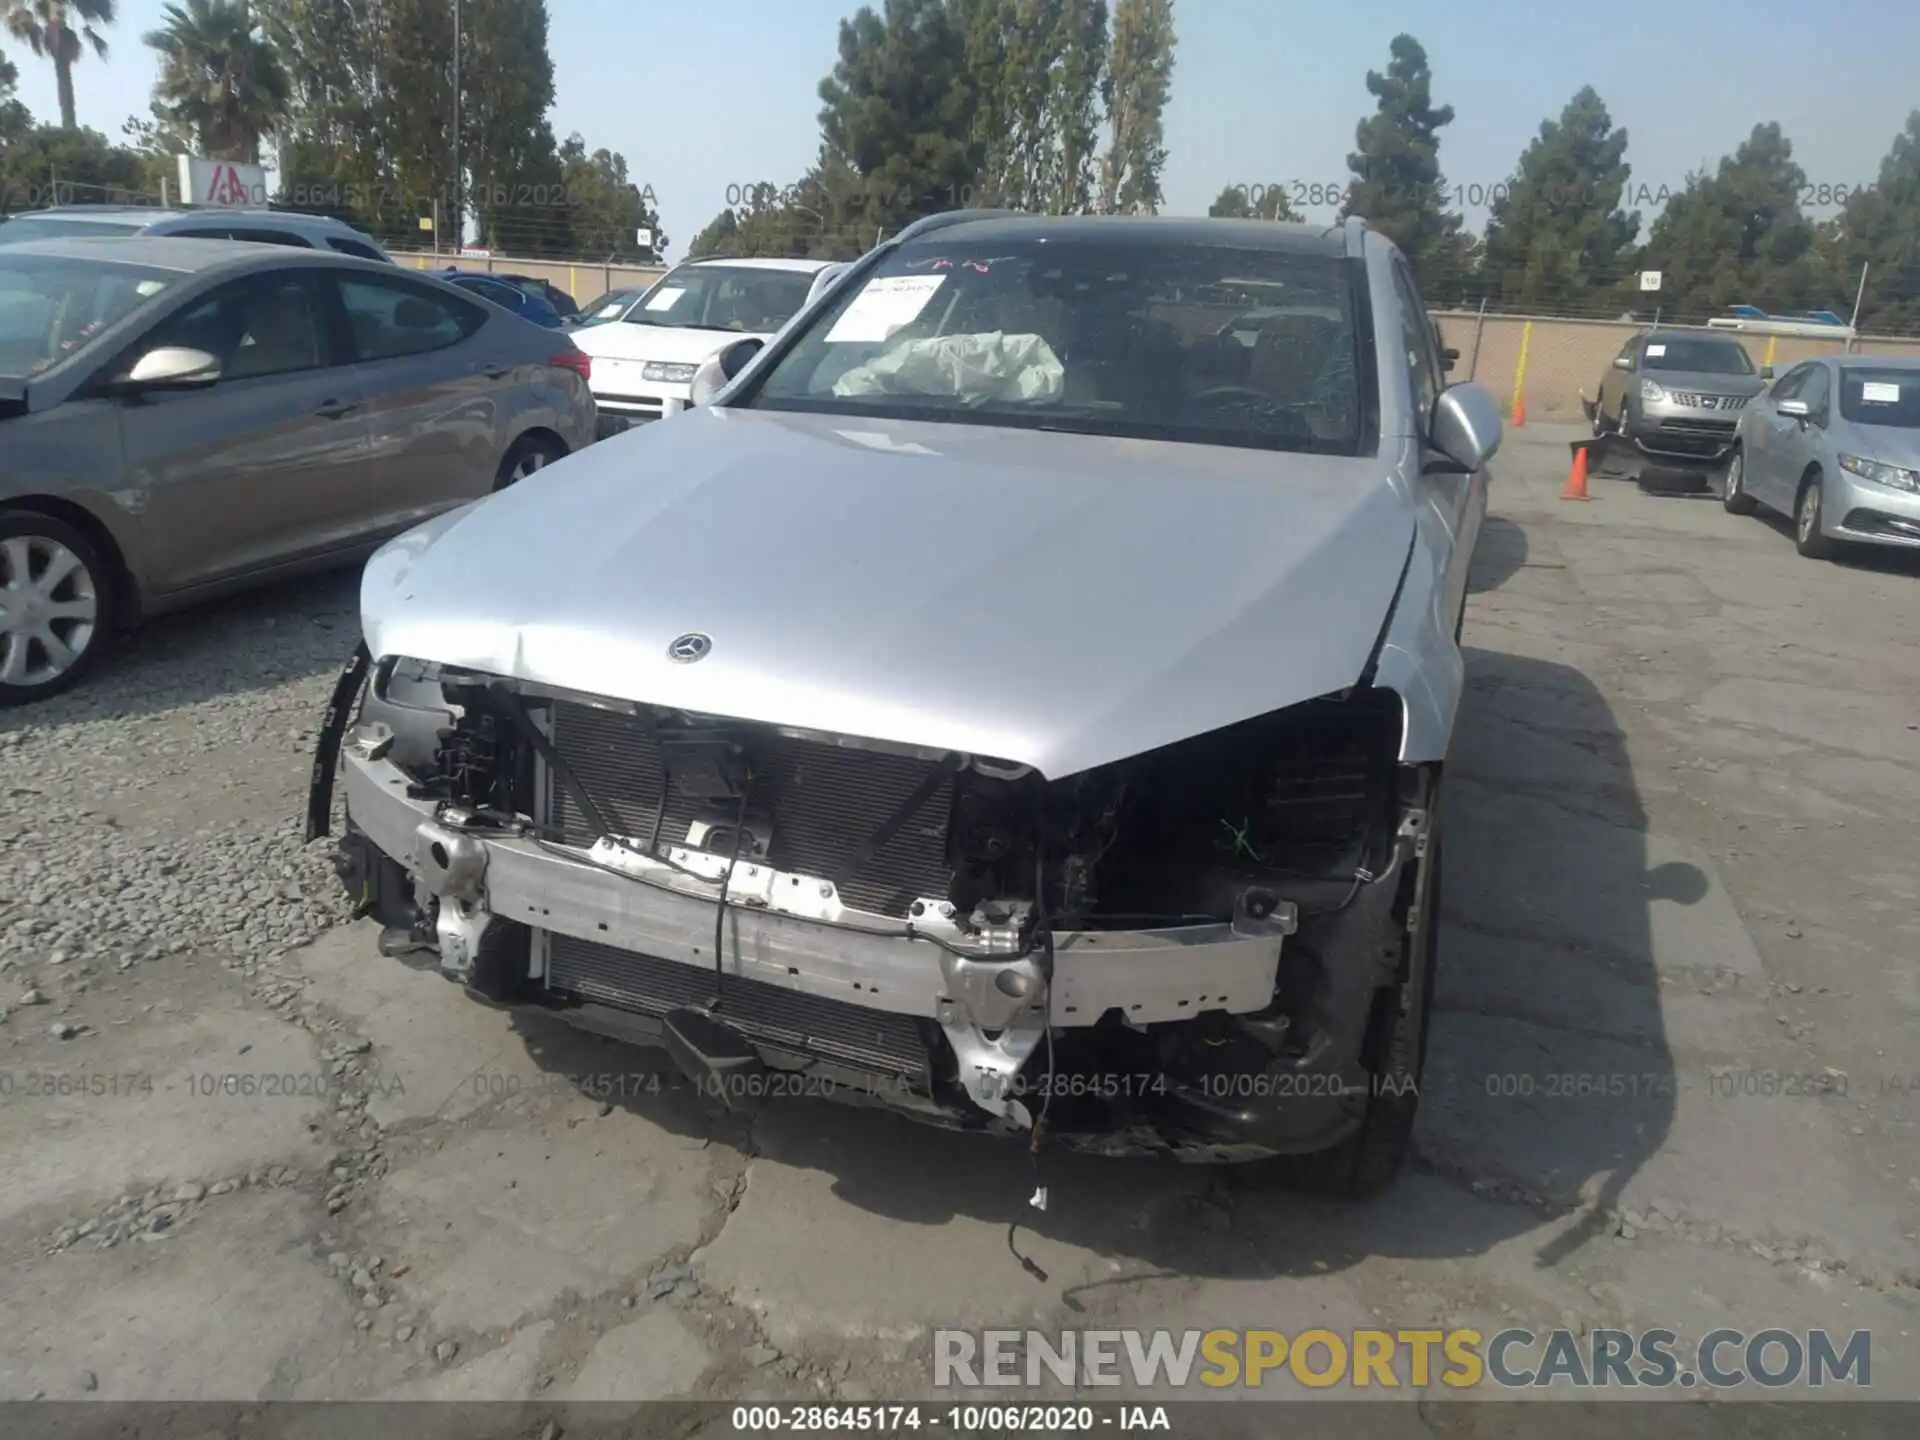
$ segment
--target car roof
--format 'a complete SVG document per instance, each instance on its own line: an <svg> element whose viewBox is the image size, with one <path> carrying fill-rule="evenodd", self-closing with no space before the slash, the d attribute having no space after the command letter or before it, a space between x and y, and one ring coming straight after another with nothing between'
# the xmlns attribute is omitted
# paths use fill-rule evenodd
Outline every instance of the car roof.
<svg viewBox="0 0 1920 1440"><path fill-rule="evenodd" d="M1203 245L1337 256L1346 255L1348 228L1339 224L1281 222L1253 219L1158 216L1061 216L1005 215L961 220L910 238L908 243L944 243L954 240L983 243L1053 239L1090 243Z"/></svg>
<svg viewBox="0 0 1920 1440"><path fill-rule="evenodd" d="M683 262L683 265L726 265L739 268L760 269L812 274L839 262L822 260L776 257L740 257L710 256Z"/></svg>
<svg viewBox="0 0 1920 1440"><path fill-rule="evenodd" d="M1920 357L1905 355L1868 355L1856 354L1819 357L1831 360L1845 369L1885 369L1907 371L1920 371Z"/></svg>
<svg viewBox="0 0 1920 1440"><path fill-rule="evenodd" d="M334 265L387 273L396 267L336 252L232 240L143 235L119 237L82 237L26 241L0 249L0 262L13 255L35 255L166 270L187 274L217 269L242 269L294 265Z"/></svg>
<svg viewBox="0 0 1920 1440"><path fill-rule="evenodd" d="M213 216L230 217L284 224L290 227L310 226L360 233L345 221L333 216L255 206L162 207L125 204L80 204L46 207L38 210L18 212L18 217L84 220L94 218L140 218L150 225L175 221L200 220Z"/></svg>

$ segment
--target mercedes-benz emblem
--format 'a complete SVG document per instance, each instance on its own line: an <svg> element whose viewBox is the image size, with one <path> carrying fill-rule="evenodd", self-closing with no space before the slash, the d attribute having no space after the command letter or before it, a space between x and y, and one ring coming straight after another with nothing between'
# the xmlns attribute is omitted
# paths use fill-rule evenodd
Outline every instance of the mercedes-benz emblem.
<svg viewBox="0 0 1920 1440"><path fill-rule="evenodd" d="M700 660L710 653L713 643L708 635L696 631L678 636L667 648L668 658L679 663L692 663Z"/></svg>

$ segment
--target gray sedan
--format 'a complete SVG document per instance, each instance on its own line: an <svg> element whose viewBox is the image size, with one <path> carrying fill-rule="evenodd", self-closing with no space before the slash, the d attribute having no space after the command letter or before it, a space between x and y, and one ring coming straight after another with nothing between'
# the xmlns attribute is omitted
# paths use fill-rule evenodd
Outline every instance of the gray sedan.
<svg viewBox="0 0 1920 1440"><path fill-rule="evenodd" d="M1743 516L1763 507L1793 518L1799 554L1830 559L1844 542L1920 549L1920 360L1902 357L1828 356L1803 362L1786 373L1743 415L1723 494L1725 509Z"/></svg>
<svg viewBox="0 0 1920 1440"><path fill-rule="evenodd" d="M0 706L45 697L75 682L96 657L108 629L247 585L359 560L387 538L443 511L507 485L591 442L596 424L587 357L564 337L393 266L312 251L221 241L144 238L49 240L0 249Z"/></svg>

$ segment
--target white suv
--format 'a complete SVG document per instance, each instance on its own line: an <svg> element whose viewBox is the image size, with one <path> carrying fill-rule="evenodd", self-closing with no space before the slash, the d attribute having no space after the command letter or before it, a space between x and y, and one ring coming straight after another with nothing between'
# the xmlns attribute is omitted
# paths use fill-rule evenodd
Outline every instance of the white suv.
<svg viewBox="0 0 1920 1440"><path fill-rule="evenodd" d="M138 206L76 205L43 209L0 219L0 245L35 240L87 237L158 236L239 240L329 250L365 259L393 263L373 237L333 217L286 211L216 207L177 209Z"/></svg>

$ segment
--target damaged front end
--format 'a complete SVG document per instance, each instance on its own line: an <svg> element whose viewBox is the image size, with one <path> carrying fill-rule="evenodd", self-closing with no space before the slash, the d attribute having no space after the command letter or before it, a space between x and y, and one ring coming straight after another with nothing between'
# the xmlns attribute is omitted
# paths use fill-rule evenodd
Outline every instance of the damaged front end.
<svg viewBox="0 0 1920 1440"><path fill-rule="evenodd" d="M359 906L387 926L394 947L429 946L444 973L492 1002L546 1005L590 1030L665 1047L699 1080L767 1069L813 1076L814 1092L870 1101L954 1127L1025 1131L1044 1121L1054 1140L1105 1153L1155 1152L1199 1161L1321 1151L1354 1131L1379 1080L1379 1014L1401 1003L1436 769L1400 763L1403 706L1394 692L1364 685L1060 780L1012 762L671 711L405 660L377 665L355 716L338 719L316 765L313 825L326 829L327 787L337 773L348 809L340 872Z"/></svg>

